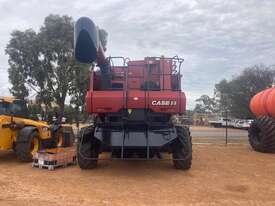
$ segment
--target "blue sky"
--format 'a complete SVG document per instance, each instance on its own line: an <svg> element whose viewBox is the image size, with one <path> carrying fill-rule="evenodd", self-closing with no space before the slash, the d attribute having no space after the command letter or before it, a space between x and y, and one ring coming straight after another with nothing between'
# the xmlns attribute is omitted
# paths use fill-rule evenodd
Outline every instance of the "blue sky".
<svg viewBox="0 0 275 206"><path fill-rule="evenodd" d="M229 78L239 73L246 67L256 64L262 64L271 65L275 64L275 1L269 0L244 0L240 1L234 0L227 1L217 0L173 0L169 1L163 0L137 0L133 1L119 0L77 0L73 1L57 0L40 1L36 0L0 0L0 82L0 95L7 95L9 85L7 73L8 59L4 51L10 37L10 33L15 29L24 30L30 28L38 30L46 16L50 14L71 15L75 20L81 16L89 16L97 24L108 31L109 35L108 46L108 55L119 56L126 56L132 59L142 58L146 56L171 56L178 55L184 58L183 71L184 78L183 85L187 95L189 109L194 106L196 98L203 94L213 95L213 85L223 78Z"/></svg>

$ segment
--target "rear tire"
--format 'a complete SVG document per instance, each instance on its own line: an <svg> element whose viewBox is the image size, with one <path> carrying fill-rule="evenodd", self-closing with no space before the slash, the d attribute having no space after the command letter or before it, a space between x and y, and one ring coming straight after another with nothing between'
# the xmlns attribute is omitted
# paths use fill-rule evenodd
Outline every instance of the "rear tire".
<svg viewBox="0 0 275 206"><path fill-rule="evenodd" d="M71 147L73 144L74 139L73 137L73 133L72 129L71 128L67 128L61 127L63 128L60 128L56 135L55 139L56 143L56 146L59 147ZM71 130L72 131L69 131L67 130Z"/></svg>
<svg viewBox="0 0 275 206"><path fill-rule="evenodd" d="M249 142L252 148L256 151L266 153L275 153L275 121L274 119L270 117L265 116L257 119L251 124L249 129L248 130Z"/></svg>
<svg viewBox="0 0 275 206"><path fill-rule="evenodd" d="M176 127L177 134L178 138L176 144L177 145L174 145L172 153L173 158L173 162L176 169L187 170L191 168L192 160L192 140L190 134L189 128L185 127Z"/></svg>
<svg viewBox="0 0 275 206"><path fill-rule="evenodd" d="M16 143L15 150L16 155L19 160L25 162L31 162L33 158L33 155L40 150L41 146L41 143L39 137L38 132L34 131L28 136L30 137L21 137L19 136ZM24 139L24 141L20 141L20 138Z"/></svg>
<svg viewBox="0 0 275 206"><path fill-rule="evenodd" d="M51 141L46 144L45 143L45 148L49 148L64 147L69 147L73 146L74 138L74 136L73 131L71 127L69 127L58 125L53 125L51 128L52 138L51 136Z"/></svg>
<svg viewBox="0 0 275 206"><path fill-rule="evenodd" d="M97 167L97 163L98 161L97 159L99 155L99 148L100 146L93 136L94 132L94 127L90 126L92 127L86 127L80 130L80 137L77 148L77 160L78 164L81 169L92 169Z"/></svg>

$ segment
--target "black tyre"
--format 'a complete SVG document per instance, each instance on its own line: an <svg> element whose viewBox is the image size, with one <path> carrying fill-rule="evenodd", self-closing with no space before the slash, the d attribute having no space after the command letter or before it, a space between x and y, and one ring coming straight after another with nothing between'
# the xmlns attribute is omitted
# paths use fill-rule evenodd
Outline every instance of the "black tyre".
<svg viewBox="0 0 275 206"><path fill-rule="evenodd" d="M265 116L257 119L251 124L249 129L248 130L249 142L252 148L256 151L266 153L275 153L275 121L274 119L270 117Z"/></svg>
<svg viewBox="0 0 275 206"><path fill-rule="evenodd" d="M97 163L98 161L97 159L99 155L99 151L100 145L97 140L93 137L94 132L94 128L92 127L87 127L80 130L80 137L77 148L77 160L78 164L81 169L92 169L97 167Z"/></svg>
<svg viewBox="0 0 275 206"><path fill-rule="evenodd" d="M55 140L57 148L58 147L71 147L73 145L74 137L73 131L71 127L64 127L62 126L57 132L55 136Z"/></svg>
<svg viewBox="0 0 275 206"><path fill-rule="evenodd" d="M33 132L28 134L28 136L18 136L17 141L15 147L15 152L18 159L25 162L31 162L35 153L40 150L41 147L41 143L38 132L34 131Z"/></svg>
<svg viewBox="0 0 275 206"><path fill-rule="evenodd" d="M177 139L176 144L174 144L172 154L173 158L173 162L176 169L186 170L191 168L192 160L192 137L191 139L189 128L185 127L176 127L177 134L178 138Z"/></svg>
<svg viewBox="0 0 275 206"><path fill-rule="evenodd" d="M74 138L74 136L73 131L71 127L69 127L58 125L53 125L51 128L51 132L52 136L51 141L45 142L44 143L44 148L48 148L65 147L69 147L73 146Z"/></svg>

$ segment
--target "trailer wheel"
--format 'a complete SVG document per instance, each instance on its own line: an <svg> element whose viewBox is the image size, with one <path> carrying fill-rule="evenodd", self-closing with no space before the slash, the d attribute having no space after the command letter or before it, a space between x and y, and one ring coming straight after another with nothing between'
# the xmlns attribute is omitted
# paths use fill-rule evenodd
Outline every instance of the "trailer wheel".
<svg viewBox="0 0 275 206"><path fill-rule="evenodd" d="M189 128L185 127L176 127L177 134L178 138L175 146L172 152L173 160L174 165L176 169L186 170L191 168L192 160L192 140L190 134Z"/></svg>
<svg viewBox="0 0 275 206"><path fill-rule="evenodd" d="M22 161L27 162L31 162L33 158L33 155L40 150L41 144L38 132L34 131L27 136L19 136L16 143L15 150L17 158Z"/></svg>
<svg viewBox="0 0 275 206"><path fill-rule="evenodd" d="M274 119L270 117L265 116L257 119L251 124L249 129L248 130L249 142L252 148L256 151L266 153L275 153L275 123Z"/></svg>
<svg viewBox="0 0 275 206"><path fill-rule="evenodd" d="M81 169L92 169L97 167L97 163L98 161L97 159L99 155L99 146L96 142L93 136L94 132L94 128L92 127L84 127L80 132L80 137L77 148L77 160L78 164Z"/></svg>

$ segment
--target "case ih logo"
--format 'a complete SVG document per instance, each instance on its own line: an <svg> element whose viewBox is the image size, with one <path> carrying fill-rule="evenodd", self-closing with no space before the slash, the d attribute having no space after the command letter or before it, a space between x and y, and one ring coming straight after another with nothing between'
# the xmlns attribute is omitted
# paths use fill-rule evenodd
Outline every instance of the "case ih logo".
<svg viewBox="0 0 275 206"><path fill-rule="evenodd" d="M153 100L152 103L153 106L175 106L177 102L174 100Z"/></svg>

